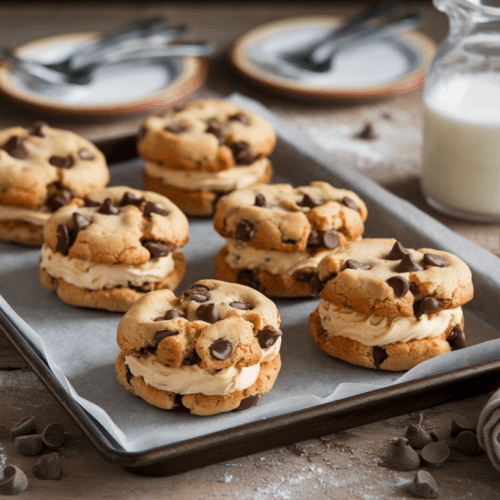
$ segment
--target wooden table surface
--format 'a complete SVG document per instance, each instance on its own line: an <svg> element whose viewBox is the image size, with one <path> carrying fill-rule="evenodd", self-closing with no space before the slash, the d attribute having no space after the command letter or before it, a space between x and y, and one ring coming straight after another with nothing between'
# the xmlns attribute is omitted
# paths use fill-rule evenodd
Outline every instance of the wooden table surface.
<svg viewBox="0 0 500 500"><path fill-rule="evenodd" d="M417 420L417 415L409 414L288 447L279 448L168 478L151 478L135 476L103 460L0 333L0 465L15 464L27 471L30 484L21 499L118 498L125 500L150 498L189 499L296 499L393 499L413 498L406 490L414 472L395 472L383 466L383 458L392 438L403 436L406 425ZM0 7L0 46L11 46L40 37L75 31L106 30L143 16L159 13L166 15L174 22L188 21L194 38L207 38L217 43L217 53L210 58L208 80L192 97L222 97L236 91L259 100L285 121L307 134L335 156L379 182L396 194L410 201L468 239L499 255L500 224L474 224L442 216L426 206L419 189L422 111L420 91L387 99L353 104L298 102L254 87L236 75L227 64L227 51L232 41L247 30L269 20L302 15L352 15L363 6L344 3L326 4L314 1L306 4L290 2L228 3L135 3L120 5L111 2L66 4L2 3ZM497 499L500 486L500 474L493 469L486 456L468 457L459 453L449 435L451 417L458 413L476 419L489 395L479 395L472 398L427 409L424 413L426 428L433 428L452 448L451 460L443 468L432 472L440 487L443 499ZM64 424L69 439L61 454L63 477L60 481L37 480L30 471L37 458L18 455L7 431L25 415L35 415L41 427L54 421ZM76 120L32 112L2 99L0 103L0 128L16 124L29 124L41 118L56 126L72 128L94 139L103 133L110 135L136 130L141 116L110 121ZM427 4L419 4L428 19L422 30L439 43L447 31L447 18ZM352 138L367 122L371 123L377 137L370 141Z"/></svg>

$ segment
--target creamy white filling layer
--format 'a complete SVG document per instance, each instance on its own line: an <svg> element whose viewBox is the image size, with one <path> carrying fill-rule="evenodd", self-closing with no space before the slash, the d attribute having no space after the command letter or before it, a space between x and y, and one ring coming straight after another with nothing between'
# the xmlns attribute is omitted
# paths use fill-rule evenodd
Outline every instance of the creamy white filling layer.
<svg viewBox="0 0 500 500"><path fill-rule="evenodd" d="M6 205L0 205L0 220L16 220L29 223L38 226L43 227L52 214L50 212L46 212L38 210L21 207Z"/></svg>
<svg viewBox="0 0 500 500"><path fill-rule="evenodd" d="M209 172L178 170L166 168L152 162L146 162L144 172L149 176L161 179L166 184L175 187L187 190L212 190L229 191L250 186L262 178L269 164L268 158L263 158L248 166L239 166L227 170L216 172Z"/></svg>
<svg viewBox="0 0 500 500"><path fill-rule="evenodd" d="M261 364L273 360L278 353L281 345L281 338L279 338L274 345L263 351L263 355L258 364L242 368L230 367L219 371L203 369L196 365L192 366L185 365L175 368L163 365L158 362L155 355L137 356L126 356L125 362L134 376L142 376L146 384L155 388L179 394L195 394L200 393L208 396L213 395L224 395L243 390L254 384L259 374Z"/></svg>
<svg viewBox="0 0 500 500"><path fill-rule="evenodd" d="M43 245L41 250L40 267L48 272L53 278L61 278L66 282L78 287L93 290L123 286L140 286L146 283L154 283L160 281L174 269L175 265L172 253L166 256L153 259L139 266L116 264L111 265L97 263L69 257L53 251L49 246Z"/></svg>
<svg viewBox="0 0 500 500"><path fill-rule="evenodd" d="M400 342L436 337L446 331L449 325L461 325L463 314L461 307L453 309L442 310L432 314L425 314L418 319L411 317L392 317L367 315L323 300L318 307L322 326L330 336L340 336L352 339L368 346L380 346Z"/></svg>

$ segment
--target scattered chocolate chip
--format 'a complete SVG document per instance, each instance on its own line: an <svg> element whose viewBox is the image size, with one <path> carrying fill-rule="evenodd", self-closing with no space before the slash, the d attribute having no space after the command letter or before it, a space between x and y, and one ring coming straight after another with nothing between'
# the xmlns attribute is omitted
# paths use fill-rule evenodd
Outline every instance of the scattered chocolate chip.
<svg viewBox="0 0 500 500"><path fill-rule="evenodd" d="M302 200L296 202L297 206L301 207L314 208L323 204L325 203L323 201L314 199L307 194L304 194Z"/></svg>
<svg viewBox="0 0 500 500"><path fill-rule="evenodd" d="M429 434L434 442L438 442L439 441L439 437L436 433L435 431L431 431Z"/></svg>
<svg viewBox="0 0 500 500"><path fill-rule="evenodd" d="M111 198L106 198L97 211L99 213L107 215L116 215L120 212L119 208L115 207L112 202Z"/></svg>
<svg viewBox="0 0 500 500"><path fill-rule="evenodd" d="M0 493L6 495L16 495L21 493L27 489L28 485L28 480L24 472L16 466L12 465L6 465L3 471L3 477L0 481Z"/></svg>
<svg viewBox="0 0 500 500"><path fill-rule="evenodd" d="M36 432L36 422L35 417L31 416L22 419L11 429L10 434L12 438L17 438L15 437L31 434Z"/></svg>
<svg viewBox="0 0 500 500"><path fill-rule="evenodd" d="M15 445L17 452L23 455L28 456L34 456L38 455L41 451L43 446L42 435L40 434L32 434L34 435L21 436L15 437Z"/></svg>
<svg viewBox="0 0 500 500"><path fill-rule="evenodd" d="M46 203L47 206L51 212L55 212L57 210L68 203L72 198L72 192L66 189L62 189L57 191L49 197Z"/></svg>
<svg viewBox="0 0 500 500"><path fill-rule="evenodd" d="M42 437L43 441L47 448L52 449L58 448L64 444L65 438L65 434L64 427L60 424L56 423L52 423L47 426L42 433Z"/></svg>
<svg viewBox="0 0 500 500"><path fill-rule="evenodd" d="M273 346L277 342L278 338L282 336L282 332L279 330L275 330L271 327L267 327L257 332L257 339L261 348L263 349L267 349Z"/></svg>
<svg viewBox="0 0 500 500"><path fill-rule="evenodd" d="M65 224L59 224L56 230L57 240L56 251L61 253L66 256L68 252L71 245L71 241L68 226Z"/></svg>
<svg viewBox="0 0 500 500"><path fill-rule="evenodd" d="M242 411L250 408L254 406L259 402L260 396L259 394L256 394L241 400L240 405L233 411Z"/></svg>
<svg viewBox="0 0 500 500"><path fill-rule="evenodd" d="M344 197L342 201L344 205L353 210L357 211L358 208L356 203L350 198L346 196L347 197Z"/></svg>
<svg viewBox="0 0 500 500"><path fill-rule="evenodd" d="M354 138L357 138L365 140L372 140L376 138L378 138L377 137L374 131L373 126L370 122L367 122L362 129L358 133L354 135Z"/></svg>
<svg viewBox="0 0 500 500"><path fill-rule="evenodd" d="M408 281L402 277L397 276L395 277L389 278L386 282L393 290L395 297L399 298L405 296L409 290L410 287Z"/></svg>
<svg viewBox="0 0 500 500"><path fill-rule="evenodd" d="M61 475L60 462L59 457L60 459L59 453L54 452L46 455L43 455L33 467L33 474L39 479L45 480L54 479L60 479Z"/></svg>
<svg viewBox="0 0 500 500"><path fill-rule="evenodd" d="M158 317L153 320L155 321L169 320L174 319L180 317L185 317L184 315L174 310L168 310L163 317Z"/></svg>
<svg viewBox="0 0 500 500"><path fill-rule="evenodd" d="M239 141L229 146L233 154L234 160L236 165L249 165L255 162L257 158L252 152L251 148L249 144L243 141Z"/></svg>
<svg viewBox="0 0 500 500"><path fill-rule="evenodd" d="M420 457L416 452L409 444L407 439L403 438L399 438L396 442L392 444L391 452L388 458L388 464L391 469L399 471L408 471L417 469L420 465Z"/></svg>
<svg viewBox="0 0 500 500"><path fill-rule="evenodd" d="M164 216L166 216L170 213L163 206L157 203L152 202L148 201L145 206L144 209L144 216L150 218L152 213L153 213Z"/></svg>
<svg viewBox="0 0 500 500"><path fill-rule="evenodd" d="M207 127L205 132L214 135L218 139L219 145L223 144L225 135L225 129L224 125L214 118L207 120Z"/></svg>
<svg viewBox="0 0 500 500"><path fill-rule="evenodd" d="M250 304L245 302L241 302L235 301L236 302L231 302L230 305L231 307L242 310L252 310L253 308L254 307Z"/></svg>
<svg viewBox="0 0 500 500"><path fill-rule="evenodd" d="M179 122L175 122L165 127L164 130L174 134L181 134L187 131L188 127L184 124Z"/></svg>
<svg viewBox="0 0 500 500"><path fill-rule="evenodd" d="M92 220L76 212L74 212L72 218L73 218L74 228L75 231L78 232L88 226L92 223Z"/></svg>
<svg viewBox="0 0 500 500"><path fill-rule="evenodd" d="M467 430L468 431L476 432L477 423L461 415L458 415L453 417L451 426L451 430L450 434L454 437L460 433Z"/></svg>
<svg viewBox="0 0 500 500"><path fill-rule="evenodd" d="M80 159L87 161L91 161L95 160L95 158L93 154L87 149L83 148L78 151L78 155Z"/></svg>
<svg viewBox="0 0 500 500"><path fill-rule="evenodd" d="M333 249L337 248L340 244L340 240L339 236L337 232L333 230L328 230L323 234L323 238L324 246L329 249Z"/></svg>
<svg viewBox="0 0 500 500"><path fill-rule="evenodd" d="M395 272L400 273L411 272L415 272L420 271L424 269L422 266L415 262L409 254L406 254L398 265L394 270Z"/></svg>
<svg viewBox="0 0 500 500"><path fill-rule="evenodd" d="M259 276L259 272L255 270L247 270L243 269L238 272L237 277L237 283L246 286L259 290L260 285Z"/></svg>
<svg viewBox="0 0 500 500"><path fill-rule="evenodd" d="M445 443L441 442L433 442L426 445L422 450L421 455L423 464L429 468L433 468L433 469L442 467L448 458L450 454L449 447Z"/></svg>
<svg viewBox="0 0 500 500"><path fill-rule="evenodd" d="M255 198L255 201L254 205L259 207L266 208L270 208L270 205L267 204L265 196L261 194L257 194Z"/></svg>
<svg viewBox="0 0 500 500"><path fill-rule="evenodd" d="M434 441L431 435L422 427L423 420L423 416L424 415L420 414L420 419L418 424L411 424L407 429L406 433L406 437L410 445L415 449L421 449L428 444Z"/></svg>
<svg viewBox="0 0 500 500"><path fill-rule="evenodd" d="M446 258L436 254L429 253L425 253L423 259L424 263L430 266L441 267L445 267L449 266L449 262Z"/></svg>
<svg viewBox="0 0 500 500"><path fill-rule="evenodd" d="M388 355L385 348L381 346L373 346L373 350L374 364L376 369L380 369L381 364L388 358Z"/></svg>
<svg viewBox="0 0 500 500"><path fill-rule="evenodd" d="M396 242L393 246L389 254L386 258L386 260L398 260L402 259L409 254L408 250L403 247L400 243L396 241Z"/></svg>
<svg viewBox="0 0 500 500"><path fill-rule="evenodd" d="M174 330L159 330L154 334L153 339L155 343L155 347L156 346L165 338L178 335L180 331Z"/></svg>
<svg viewBox="0 0 500 500"><path fill-rule="evenodd" d="M414 302L414 307L415 317L420 318L424 314L430 314L436 312L439 308L439 301L431 297L428 297L420 301Z"/></svg>
<svg viewBox="0 0 500 500"><path fill-rule="evenodd" d="M232 355L233 349L232 344L228 341L224 339L219 339L214 341L209 348L210 353L213 358L217 360L223 361L227 359Z"/></svg>
<svg viewBox="0 0 500 500"><path fill-rule="evenodd" d="M87 207L92 208L101 206L101 203L94 201L88 198L85 198L84 202L84 206Z"/></svg>
<svg viewBox="0 0 500 500"><path fill-rule="evenodd" d="M171 252L171 247L167 244L163 242L152 240L143 240L142 245L151 253L151 259L166 256Z"/></svg>
<svg viewBox="0 0 500 500"><path fill-rule="evenodd" d="M129 205L133 205L137 207L139 207L144 199L142 198L137 197L134 193L128 191L126 192L125 192L119 204L121 207Z"/></svg>
<svg viewBox="0 0 500 500"><path fill-rule="evenodd" d="M127 369L126 378L127 382L129 385L133 385L131 383L133 376L133 375L128 366L127 365Z"/></svg>
<svg viewBox="0 0 500 500"><path fill-rule="evenodd" d="M256 234L256 230L254 224L246 219L242 219L237 225L235 233L236 239L243 242L247 242L253 238Z"/></svg>
<svg viewBox="0 0 500 500"><path fill-rule="evenodd" d="M475 433L471 431L463 431L456 437L456 445L458 450L462 453L469 456L475 456L479 455L482 451Z"/></svg>
<svg viewBox="0 0 500 500"><path fill-rule="evenodd" d="M448 336L447 339L452 349L453 350L457 350L462 349L466 347L466 343L464 331L458 324L452 330Z"/></svg>
<svg viewBox="0 0 500 500"><path fill-rule="evenodd" d="M346 262L346 268L350 269L359 270L369 270L371 269L371 265L360 262L352 259L348 259Z"/></svg>
<svg viewBox="0 0 500 500"><path fill-rule="evenodd" d="M73 156L69 155L65 157L59 156L54 156L56 155L49 157L49 163L54 166L58 168L64 169L68 169L72 167L74 165L74 161Z"/></svg>
<svg viewBox="0 0 500 500"><path fill-rule="evenodd" d="M302 270L298 269L293 275L293 277L296 281L306 283L310 283L313 278L315 274L315 272L314 271L310 271Z"/></svg>
<svg viewBox="0 0 500 500"><path fill-rule="evenodd" d="M439 490L436 482L430 473L426 471L421 470L417 472L417 473L412 483L409 488L409 492L413 495L419 498L430 499L437 498L439 494Z"/></svg>
<svg viewBox="0 0 500 500"><path fill-rule="evenodd" d="M236 121L240 122L244 125L246 126L250 125L250 121L247 115L244 114L240 112L233 115L229 116L229 121Z"/></svg>
<svg viewBox="0 0 500 500"><path fill-rule="evenodd" d="M201 360L201 359L196 351L197 350L193 350L188 356L186 356L183 362L184 365L192 366L198 364Z"/></svg>
<svg viewBox="0 0 500 500"><path fill-rule="evenodd" d="M196 302L206 302L208 299L208 295L209 291L206 289L199 287L195 286L191 286L193 287L189 289L184 291L183 294L185 296L190 300Z"/></svg>
<svg viewBox="0 0 500 500"><path fill-rule="evenodd" d="M208 323L213 324L220 320L215 304L213 303L209 304L204 304L198 307L196 314L197 318Z"/></svg>
<svg viewBox="0 0 500 500"><path fill-rule="evenodd" d="M17 159L24 159L28 157L28 152L24 145L24 139L18 136L12 136L2 147L9 155Z"/></svg>

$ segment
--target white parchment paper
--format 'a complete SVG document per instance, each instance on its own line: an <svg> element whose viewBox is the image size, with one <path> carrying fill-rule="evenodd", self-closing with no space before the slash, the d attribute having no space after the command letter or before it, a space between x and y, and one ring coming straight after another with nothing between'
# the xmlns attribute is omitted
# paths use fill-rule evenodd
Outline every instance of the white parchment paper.
<svg viewBox="0 0 500 500"><path fill-rule="evenodd" d="M354 189L366 202L369 209L365 237L395 237L406 246L416 248L424 246L449 250L464 259L472 269L476 292L474 300L465 307L465 330L469 347L423 363L407 373L389 373L356 367L330 357L317 348L309 332L308 317L318 304L318 299L276 301L282 320L282 368L274 387L255 407L243 412L204 417L160 410L131 395L117 382L114 363L119 351L116 342L116 329L122 314L73 307L62 303L55 294L43 290L38 279L39 251L0 242L0 305L45 358L63 387L128 451L143 451L304 408L337 400L379 388L500 358L500 259L454 233L410 204L394 196L359 173L347 169L297 132L287 128L268 110L251 100L235 95L230 98L248 109L266 117L278 131L279 141L272 159L276 172L275 181L287 181L299 186L314 180L326 180L338 186ZM186 278L179 288L179 293L198 279L215 278L214 258L224 241L213 229L211 220L192 218L190 222L190 240L185 250L188 265ZM113 185L125 185L141 189L141 159L111 167Z"/></svg>

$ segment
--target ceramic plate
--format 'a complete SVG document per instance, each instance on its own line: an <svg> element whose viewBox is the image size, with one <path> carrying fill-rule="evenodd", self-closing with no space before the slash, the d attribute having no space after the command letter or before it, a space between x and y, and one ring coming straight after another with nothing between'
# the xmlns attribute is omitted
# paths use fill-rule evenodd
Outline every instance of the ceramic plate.
<svg viewBox="0 0 500 500"><path fill-rule="evenodd" d="M283 62L282 55L307 46L322 38L332 29L341 25L340 17L303 17L282 20L262 25L246 33L235 42L230 53L230 59L234 67L244 76L258 84L278 91L305 97L331 99L360 99L386 96L410 91L422 86L427 68L436 49L435 43L421 33L413 31L345 49L338 52L334 59L333 67L327 73L313 73L309 71L299 70Z"/></svg>
<svg viewBox="0 0 500 500"><path fill-rule="evenodd" d="M94 72L92 81L87 85L42 85L34 82L20 71L5 64L0 65L0 92L9 98L28 106L52 112L75 115L95 116L129 114L166 106L184 98L198 88L204 80L206 73L206 65L203 59L192 57L171 57L160 59L144 59L119 63L99 68ZM17 47L14 52L17 56L48 63L63 60L78 45L98 35L94 33L76 33L37 40Z"/></svg>

